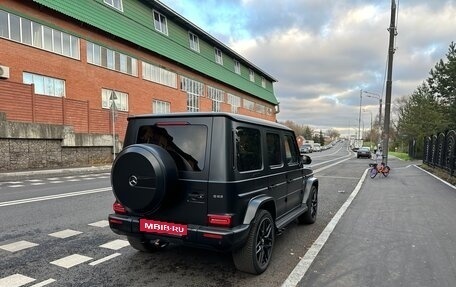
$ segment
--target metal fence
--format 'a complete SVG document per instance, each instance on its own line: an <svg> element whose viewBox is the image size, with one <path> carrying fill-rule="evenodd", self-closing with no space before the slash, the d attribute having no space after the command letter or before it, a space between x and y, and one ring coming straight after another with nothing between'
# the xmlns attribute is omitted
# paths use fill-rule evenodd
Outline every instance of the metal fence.
<svg viewBox="0 0 456 287"><path fill-rule="evenodd" d="M451 176L455 175L456 165L456 130L451 130L449 131L443 132L436 135L432 135L424 139L424 149L423 162L431 166L440 168L447 171Z"/></svg>

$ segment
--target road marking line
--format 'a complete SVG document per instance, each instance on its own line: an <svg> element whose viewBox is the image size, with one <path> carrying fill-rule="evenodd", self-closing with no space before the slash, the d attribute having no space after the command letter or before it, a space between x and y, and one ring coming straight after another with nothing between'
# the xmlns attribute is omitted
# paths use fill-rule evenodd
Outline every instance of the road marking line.
<svg viewBox="0 0 456 287"><path fill-rule="evenodd" d="M329 165L315 170L314 173L317 173L331 167L346 161L350 159L351 158L348 158L344 159Z"/></svg>
<svg viewBox="0 0 456 287"><path fill-rule="evenodd" d="M456 189L456 186L453 185L448 182L447 182L431 173L427 171L416 165L414 165L415 167L428 174L445 184L454 189Z"/></svg>
<svg viewBox="0 0 456 287"><path fill-rule="evenodd" d="M71 182L77 182L82 180L80 179L71 179L67 181Z"/></svg>
<svg viewBox="0 0 456 287"><path fill-rule="evenodd" d="M54 195L38 197L25 199L16 200L3 202L0 202L0 207L7 206L15 205L34 202L50 200L69 197L77 196L96 193L108 191L112 190L111 189L111 187L104 187L106 188L101 188L89 190L74 192L67 193Z"/></svg>
<svg viewBox="0 0 456 287"><path fill-rule="evenodd" d="M19 274L16 274L0 279L0 287L17 287L25 285L36 280L36 279Z"/></svg>
<svg viewBox="0 0 456 287"><path fill-rule="evenodd" d="M82 233L81 231L77 231L69 229L65 229L67 230L61 230L63 231L55 232L47 235L54 237L60 238L62 239L70 237L81 234Z"/></svg>
<svg viewBox="0 0 456 287"><path fill-rule="evenodd" d="M0 249L6 250L7 251L14 252L33 247L40 245L39 244L34 243L22 240L22 241L15 242L8 244L0 246Z"/></svg>
<svg viewBox="0 0 456 287"><path fill-rule="evenodd" d="M52 178L47 178L45 179L49 181L60 180L60 178L58 177L54 177Z"/></svg>
<svg viewBox="0 0 456 287"><path fill-rule="evenodd" d="M98 260L94 261L90 263L89 264L89 265L94 266L107 261L112 259L121 255L120 253L114 253L114 254L107 256Z"/></svg>
<svg viewBox="0 0 456 287"><path fill-rule="evenodd" d="M330 235L333 231L341 218L356 196L360 190L369 169L366 169L363 174L355 188L345 202L331 220L311 247L289 275L282 285L282 287L297 286L300 281L304 276L320 251L323 247L328 239Z"/></svg>
<svg viewBox="0 0 456 287"><path fill-rule="evenodd" d="M96 178L93 177L84 177L86 178L82 178L82 180L92 180Z"/></svg>
<svg viewBox="0 0 456 287"><path fill-rule="evenodd" d="M51 278L49 279L48 279L44 281L38 283L31 286L29 287L40 287L45 286L56 281L55 279Z"/></svg>
<svg viewBox="0 0 456 287"><path fill-rule="evenodd" d="M63 181L51 181L50 183L56 184L65 182Z"/></svg>
<svg viewBox="0 0 456 287"><path fill-rule="evenodd" d="M90 257L77 254L74 254L69 256L50 262L50 263L61 267L69 269L70 268L88 261L92 260L92 258Z"/></svg>
<svg viewBox="0 0 456 287"><path fill-rule="evenodd" d="M22 187L25 185L18 184L16 185L15 185L6 186L12 188Z"/></svg>
<svg viewBox="0 0 456 287"><path fill-rule="evenodd" d="M34 182L36 183L32 183L29 185L35 186L39 185L43 185L46 183L42 182Z"/></svg>
<svg viewBox="0 0 456 287"><path fill-rule="evenodd" d="M109 226L109 221L107 220L102 220L100 221L88 224L90 226L99 227L103 227L101 228Z"/></svg>
<svg viewBox="0 0 456 287"><path fill-rule="evenodd" d="M99 246L100 247L109 249L114 250L118 250L124 247L129 246L129 242L126 240L122 240L119 239L112 241Z"/></svg>
<svg viewBox="0 0 456 287"><path fill-rule="evenodd" d="M31 180L27 180L25 181L32 182L41 182L44 180L38 179L29 179Z"/></svg>

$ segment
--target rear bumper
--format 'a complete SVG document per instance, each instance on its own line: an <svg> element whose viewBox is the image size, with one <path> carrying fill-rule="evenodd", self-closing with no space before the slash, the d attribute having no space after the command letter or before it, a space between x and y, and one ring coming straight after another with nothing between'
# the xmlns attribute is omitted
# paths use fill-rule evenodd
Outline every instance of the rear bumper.
<svg viewBox="0 0 456 287"><path fill-rule="evenodd" d="M232 251L243 245L247 240L250 228L250 225L241 225L231 228L222 228L188 224L188 231L186 236L173 236L144 232L139 231L139 217L132 216L128 215L110 214L108 218L110 227L113 232L120 235L138 237L150 240L154 240L158 239L166 241L194 247L220 251Z"/></svg>

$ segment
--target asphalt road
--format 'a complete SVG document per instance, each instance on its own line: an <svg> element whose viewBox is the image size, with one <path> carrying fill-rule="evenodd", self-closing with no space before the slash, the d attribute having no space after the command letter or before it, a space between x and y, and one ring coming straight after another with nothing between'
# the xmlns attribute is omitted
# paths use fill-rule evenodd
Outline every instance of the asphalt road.
<svg viewBox="0 0 456 287"><path fill-rule="evenodd" d="M318 219L314 225L299 225L293 222L276 241L271 264L266 272L258 277L236 271L230 255L172 245L160 252L152 254L140 253L129 246L124 237L114 234L107 226L107 216L110 212L114 198L110 189L109 173L54 177L42 177L38 179L0 183L0 286L60 286L282 286L309 249L356 187L368 165L369 159L358 159L348 152L345 145L340 144L324 152L310 154L313 160L312 166L320 182ZM321 252L322 260L317 256L311 267L323 269L310 269L300 283L307 286L373 286L369 284L352 285L355 281L337 281L339 268L333 267L333 256L337 257L341 252L338 246L328 254ZM375 206L368 197L364 203L361 199L366 193L364 187L352 204L361 210ZM377 260L368 261L371 265L381 262ZM332 270L321 277L322 270ZM377 184L381 180L376 178L370 183ZM447 279L455 279L447 272ZM352 226L350 222L340 221L347 225ZM359 282L372 282L368 279ZM352 215L350 208L346 213ZM454 266L446 270L455 270Z"/></svg>

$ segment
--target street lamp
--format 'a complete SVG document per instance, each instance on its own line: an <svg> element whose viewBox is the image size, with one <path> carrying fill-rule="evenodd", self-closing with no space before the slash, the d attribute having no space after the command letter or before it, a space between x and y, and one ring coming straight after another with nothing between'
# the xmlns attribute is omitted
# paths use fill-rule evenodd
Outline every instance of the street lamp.
<svg viewBox="0 0 456 287"><path fill-rule="evenodd" d="M115 100L117 100L117 97L114 90L112 90L109 100L111 101L111 105L110 106L112 113L112 135L113 153L113 162L115 159L116 153L116 149L115 130L115 113L116 107Z"/></svg>
<svg viewBox="0 0 456 287"><path fill-rule="evenodd" d="M370 137L371 147L372 149L372 127L373 129L372 120L373 116L372 111L364 109L363 108L363 112L369 112L370 114Z"/></svg>
<svg viewBox="0 0 456 287"><path fill-rule="evenodd" d="M362 91L366 96L371 98L375 98L379 100L379 144L381 140L382 129L381 125L382 119L382 96L376 93L374 93L366 91Z"/></svg>

